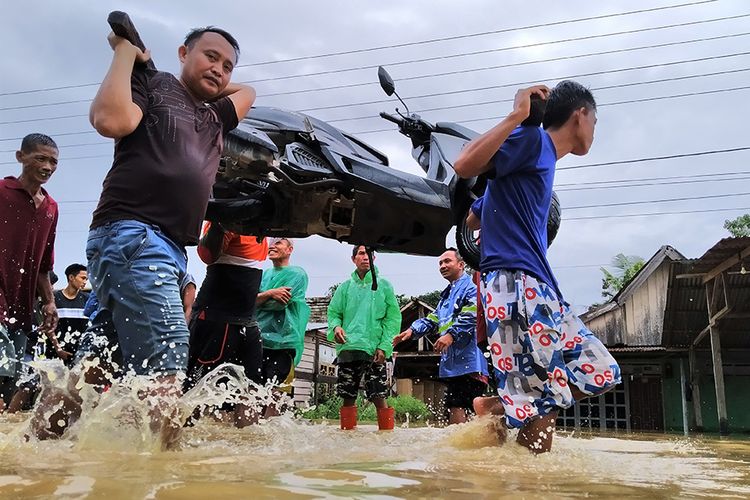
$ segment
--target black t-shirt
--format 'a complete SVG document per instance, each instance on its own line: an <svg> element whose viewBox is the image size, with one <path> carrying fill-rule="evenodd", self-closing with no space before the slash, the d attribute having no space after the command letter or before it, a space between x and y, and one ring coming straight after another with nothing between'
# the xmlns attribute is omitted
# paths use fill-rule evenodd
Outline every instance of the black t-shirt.
<svg viewBox="0 0 750 500"><path fill-rule="evenodd" d="M61 347L68 352L75 353L78 347L81 336L88 326L88 319L83 312L89 294L84 292L79 292L74 299L69 299L64 295L62 289L54 293L55 304L58 312L59 320L56 335ZM46 352L48 357L56 357L55 350L48 339Z"/></svg>
<svg viewBox="0 0 750 500"><path fill-rule="evenodd" d="M207 273L199 291L193 306L193 313L212 321L219 321L236 324L246 324L254 319L256 298L258 293L263 272L259 269L228 264L213 264L207 267Z"/></svg>
<svg viewBox="0 0 750 500"><path fill-rule="evenodd" d="M108 222L130 219L156 225L179 245L194 245L198 243L200 229L216 174L223 145L223 136L238 125L236 110L230 99L226 97L210 103L197 102L174 75L164 72L142 69L133 72L131 84L133 102L143 110L143 117L139 125L131 134L116 141L113 164L104 181L102 194L93 216L91 227L96 228Z"/></svg>

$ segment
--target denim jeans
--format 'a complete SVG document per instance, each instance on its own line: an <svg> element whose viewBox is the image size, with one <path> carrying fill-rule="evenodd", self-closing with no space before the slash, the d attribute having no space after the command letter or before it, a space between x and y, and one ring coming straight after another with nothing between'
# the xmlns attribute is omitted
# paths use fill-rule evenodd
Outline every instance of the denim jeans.
<svg viewBox="0 0 750 500"><path fill-rule="evenodd" d="M89 276L100 304L100 312L109 311L123 355L124 371L133 371L138 375L171 374L186 371L189 334L182 307L179 284L186 272L187 258L183 248L172 241L156 226L133 220L123 220L105 224L90 231L86 249Z"/></svg>

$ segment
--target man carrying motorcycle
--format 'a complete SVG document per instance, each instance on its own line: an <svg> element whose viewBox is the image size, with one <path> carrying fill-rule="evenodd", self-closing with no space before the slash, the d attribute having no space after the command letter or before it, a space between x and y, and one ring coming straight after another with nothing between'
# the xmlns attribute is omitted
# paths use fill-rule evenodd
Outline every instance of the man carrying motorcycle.
<svg viewBox="0 0 750 500"><path fill-rule="evenodd" d="M217 171L224 137L248 112L255 98L253 87L229 83L239 55L239 45L228 32L211 27L191 31L178 50L181 67L180 77L154 69L148 50L143 50L126 39L111 33L108 38L113 54L111 65L91 105L90 122L100 135L115 139L114 162L105 179L99 205L94 213L86 249L91 280L102 307L111 313L127 368L140 375L155 375L159 387L155 390L162 400L180 394L178 376L186 370L189 334L180 301L179 278L186 273L185 246L197 244L201 224ZM47 394L32 425L39 438L59 436L80 413L80 401L74 391L69 394ZM152 427L160 433L166 447L178 435L179 425L164 417L172 409L153 406ZM47 415L44 408L58 408L57 401L63 401L62 408Z"/></svg>
<svg viewBox="0 0 750 500"><path fill-rule="evenodd" d="M619 366L603 345L583 324L564 299L547 260L547 218L552 192L556 161L568 154L585 155L591 147L596 121L596 103L590 91L576 82L562 81L551 91L545 86L536 86L518 91L512 112L494 128L468 143L454 163L457 175L466 178L490 172L481 212L481 289L493 366L497 369L499 401L477 400L474 405L478 413L504 414L507 426L519 429L518 442L536 454L551 450L553 431L558 410L570 407L578 400L604 393L620 382ZM543 129L537 126L520 126L530 113L532 95L547 100Z"/></svg>

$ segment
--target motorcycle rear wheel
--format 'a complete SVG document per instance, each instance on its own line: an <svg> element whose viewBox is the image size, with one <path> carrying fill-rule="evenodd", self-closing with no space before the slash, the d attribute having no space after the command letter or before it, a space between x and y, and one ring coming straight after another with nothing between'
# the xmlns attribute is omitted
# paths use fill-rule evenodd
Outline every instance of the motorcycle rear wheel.
<svg viewBox="0 0 750 500"><path fill-rule="evenodd" d="M459 223L456 228L456 242L458 251L467 266L478 271L481 259L481 253L479 243L479 231L473 231L467 227L466 220L467 213L461 218ZM553 192L548 214L547 227L547 247L549 248L557 235L561 224L561 208L559 199L556 193Z"/></svg>

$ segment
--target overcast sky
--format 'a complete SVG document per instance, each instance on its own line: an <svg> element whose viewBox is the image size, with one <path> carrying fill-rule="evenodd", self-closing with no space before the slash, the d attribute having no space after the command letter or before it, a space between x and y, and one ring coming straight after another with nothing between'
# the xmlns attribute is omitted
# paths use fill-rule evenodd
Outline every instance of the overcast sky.
<svg viewBox="0 0 750 500"><path fill-rule="evenodd" d="M378 87L375 65L386 65L412 110L447 108L422 114L430 121L458 121L482 133L508 112L515 88L525 82L554 83L570 76L592 88L600 106L594 147L586 158L565 157L557 168L750 146L745 121L750 73L748 16L660 29L651 28L749 14L750 5L740 0L720 0L658 11L524 29L515 28L687 3L683 0L596 2L447 1L443 0L357 2L199 1L44 1L4 2L0 43L5 47L0 84L0 169L2 176L20 173L13 154L25 134L39 131L53 136L61 147L59 168L46 188L61 205L55 258L58 275L68 263L83 261L87 230L104 177L111 164L112 143L94 133L85 117L89 103L48 104L91 99L111 60L106 15L114 9L129 11L160 70L179 72L177 49L189 28L211 24L227 29L239 40L242 52L233 80L253 82L260 96L255 103L298 110L343 105L309 112L322 120L364 119L334 122L386 153L395 168L421 174L410 155L409 142L376 114L382 110L391 111L395 105ZM600 301L601 267L619 252L650 258L662 245L670 244L689 257L698 257L726 234L723 221L749 211L750 203L750 193L750 151L737 152L557 171L556 182L563 208L563 225L548 255L568 301L580 305ZM350 273L349 246L315 237L299 241L292 262L306 268L311 279L308 295L320 295ZM397 292L412 295L444 287L435 258L382 254L377 259L383 275L392 281ZM257 65L252 64L499 30L506 32L345 55ZM733 210L640 217L579 219L585 217L721 209ZM677 179L681 183L656 185L646 178L742 173ZM591 189L594 181L632 180L628 187ZM200 280L205 274L204 267L191 248L189 270ZM713 196L707 199L656 203L651 200ZM401 62L482 51L478 54L397 64ZM17 92L66 86L71 88L25 93ZM702 94L668 99L648 99L694 93ZM276 96L267 95L310 89L314 91ZM458 74L405 79L463 70ZM334 70L322 76L292 76ZM357 83L364 85L338 89L325 88ZM606 207L602 204L648 202Z"/></svg>

